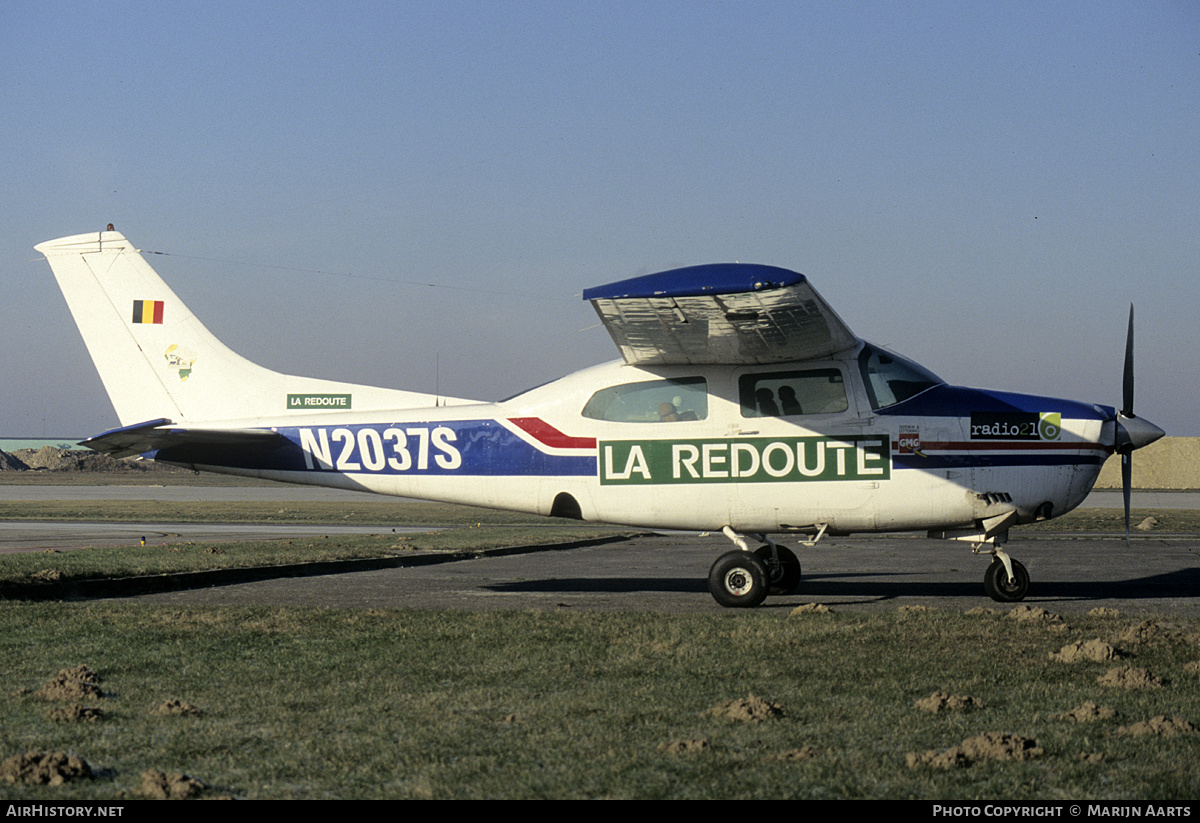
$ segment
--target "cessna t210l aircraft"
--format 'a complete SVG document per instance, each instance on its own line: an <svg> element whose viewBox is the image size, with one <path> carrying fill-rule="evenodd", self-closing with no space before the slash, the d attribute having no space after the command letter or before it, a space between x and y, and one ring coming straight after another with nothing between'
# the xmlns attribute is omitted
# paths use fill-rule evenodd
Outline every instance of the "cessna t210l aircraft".
<svg viewBox="0 0 1200 823"><path fill-rule="evenodd" d="M967 541L976 554L990 555L984 590L998 602L1022 600L1030 577L1003 549L1010 526L1061 516L1083 502L1108 455L1122 453L1127 529L1131 451L1162 437L1163 430L1133 415L1132 308L1127 342L1123 409L1053 398L950 386L922 366L858 338L799 273L764 265L726 264L696 266L621 281L585 292L619 349L623 359L586 369L502 402L486 403L280 374L247 361L220 343L165 284L129 242L111 229L41 243L122 425L82 444L113 456L143 455L165 463L201 470L650 528L723 532L737 547L717 558L709 573L710 592L724 606L756 606L770 593L791 593L801 582L797 555L767 535L796 534L810 543L827 535L908 531Z"/></svg>

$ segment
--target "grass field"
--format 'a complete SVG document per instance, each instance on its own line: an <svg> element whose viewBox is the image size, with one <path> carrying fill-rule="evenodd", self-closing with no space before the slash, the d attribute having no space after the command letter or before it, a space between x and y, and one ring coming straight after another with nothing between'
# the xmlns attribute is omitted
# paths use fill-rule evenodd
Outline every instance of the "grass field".
<svg viewBox="0 0 1200 823"><path fill-rule="evenodd" d="M149 608L133 604L0 604L0 643L5 661L0 754L50 749L78 754L96 776L59 786L0 785L5 798L39 800L128 798L146 769L185 773L209 786L200 795L251 798L687 798L1192 799L1200 792L1200 736L1187 726L1146 723L1156 717L1198 719L1197 626L1133 621L1111 614L1077 617L1068 624L1033 612L1024 621L1002 612L957 613L912 610L873 615L732 613L715 617L563 612L462 613L284 609ZM57 703L36 693L60 669L82 664L97 673L103 696L80 702L104 713L96 722L50 720ZM1003 759L1003 748L962 761L951 750L982 734L1015 734L1027 759ZM1102 638L1127 656L1114 661L1058 663L1049 656L1072 642ZM937 692L978 701L974 707L932 713L916 705ZM1105 673L1124 666L1148 673L1138 688L1101 685ZM710 711L754 697L764 720L716 716ZM1091 701L1116 711L1112 718L1083 722L1059 718ZM198 708L197 715L161 715L156 708L174 699ZM910 759L931 750L952 765L910 765Z"/></svg>

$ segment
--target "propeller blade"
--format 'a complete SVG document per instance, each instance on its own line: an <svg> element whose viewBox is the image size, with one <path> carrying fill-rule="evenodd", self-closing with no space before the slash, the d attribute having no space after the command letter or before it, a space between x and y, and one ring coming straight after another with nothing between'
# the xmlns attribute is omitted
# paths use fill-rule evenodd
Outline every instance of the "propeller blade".
<svg viewBox="0 0 1200 823"><path fill-rule="evenodd" d="M1134 378L1133 371L1134 349L1134 308L1131 302L1124 363L1123 380L1123 403L1122 414L1127 417L1133 417L1134 395Z"/></svg>
<svg viewBox="0 0 1200 823"><path fill-rule="evenodd" d="M1125 537L1127 544L1129 543L1130 527L1131 471L1132 456L1130 452L1124 452L1121 457L1121 466L1125 530Z"/></svg>
<svg viewBox="0 0 1200 823"><path fill-rule="evenodd" d="M1135 448L1128 430L1122 423L1122 418L1128 419L1133 417L1134 385L1133 367L1134 321L1134 308L1131 302L1123 372L1123 407L1117 419L1117 443L1121 456L1121 470L1126 544L1129 545L1130 523L1130 508L1132 469L1132 452Z"/></svg>
<svg viewBox="0 0 1200 823"><path fill-rule="evenodd" d="M1133 413L1134 391L1133 362L1134 358L1134 307L1131 303L1123 373L1123 409L1114 416L1114 452L1121 454L1121 469L1126 541L1129 542L1130 522L1130 505L1132 478L1132 452L1156 441L1166 434L1162 429L1146 420L1137 418Z"/></svg>

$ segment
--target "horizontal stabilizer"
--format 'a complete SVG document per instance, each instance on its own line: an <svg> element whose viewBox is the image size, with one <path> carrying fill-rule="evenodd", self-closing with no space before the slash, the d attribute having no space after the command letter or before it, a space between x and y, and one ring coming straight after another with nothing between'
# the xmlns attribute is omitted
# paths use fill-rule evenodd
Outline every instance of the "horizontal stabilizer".
<svg viewBox="0 0 1200 823"><path fill-rule="evenodd" d="M160 419L112 430L82 441L80 445L116 458L186 446L264 448L282 443L286 439L270 429L208 429L176 426L168 419Z"/></svg>
<svg viewBox="0 0 1200 823"><path fill-rule="evenodd" d="M818 358L857 345L858 339L801 274L780 268L750 264L715 264L672 270L586 290L582 297L591 301L626 362L637 365L700 364L764 364Z"/></svg>

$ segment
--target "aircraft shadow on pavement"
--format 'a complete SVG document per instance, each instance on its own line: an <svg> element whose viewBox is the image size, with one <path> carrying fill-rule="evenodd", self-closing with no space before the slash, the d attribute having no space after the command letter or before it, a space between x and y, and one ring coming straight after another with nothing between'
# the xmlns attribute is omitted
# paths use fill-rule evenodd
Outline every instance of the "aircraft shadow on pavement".
<svg viewBox="0 0 1200 823"><path fill-rule="evenodd" d="M819 600L841 599L894 600L909 598L941 599L976 598L984 605L992 603L983 592L982 581L950 581L906 580L912 573L871 573L807 575L793 594L768 599L767 604L780 602L780 597ZM1122 600L1141 601L1200 597L1200 568L1187 568L1167 573L1121 580L1045 580L1032 582L1025 602ZM702 593L707 591L706 581L695 577L605 577L601 578L571 577L489 584L482 588L501 593L646 593Z"/></svg>

